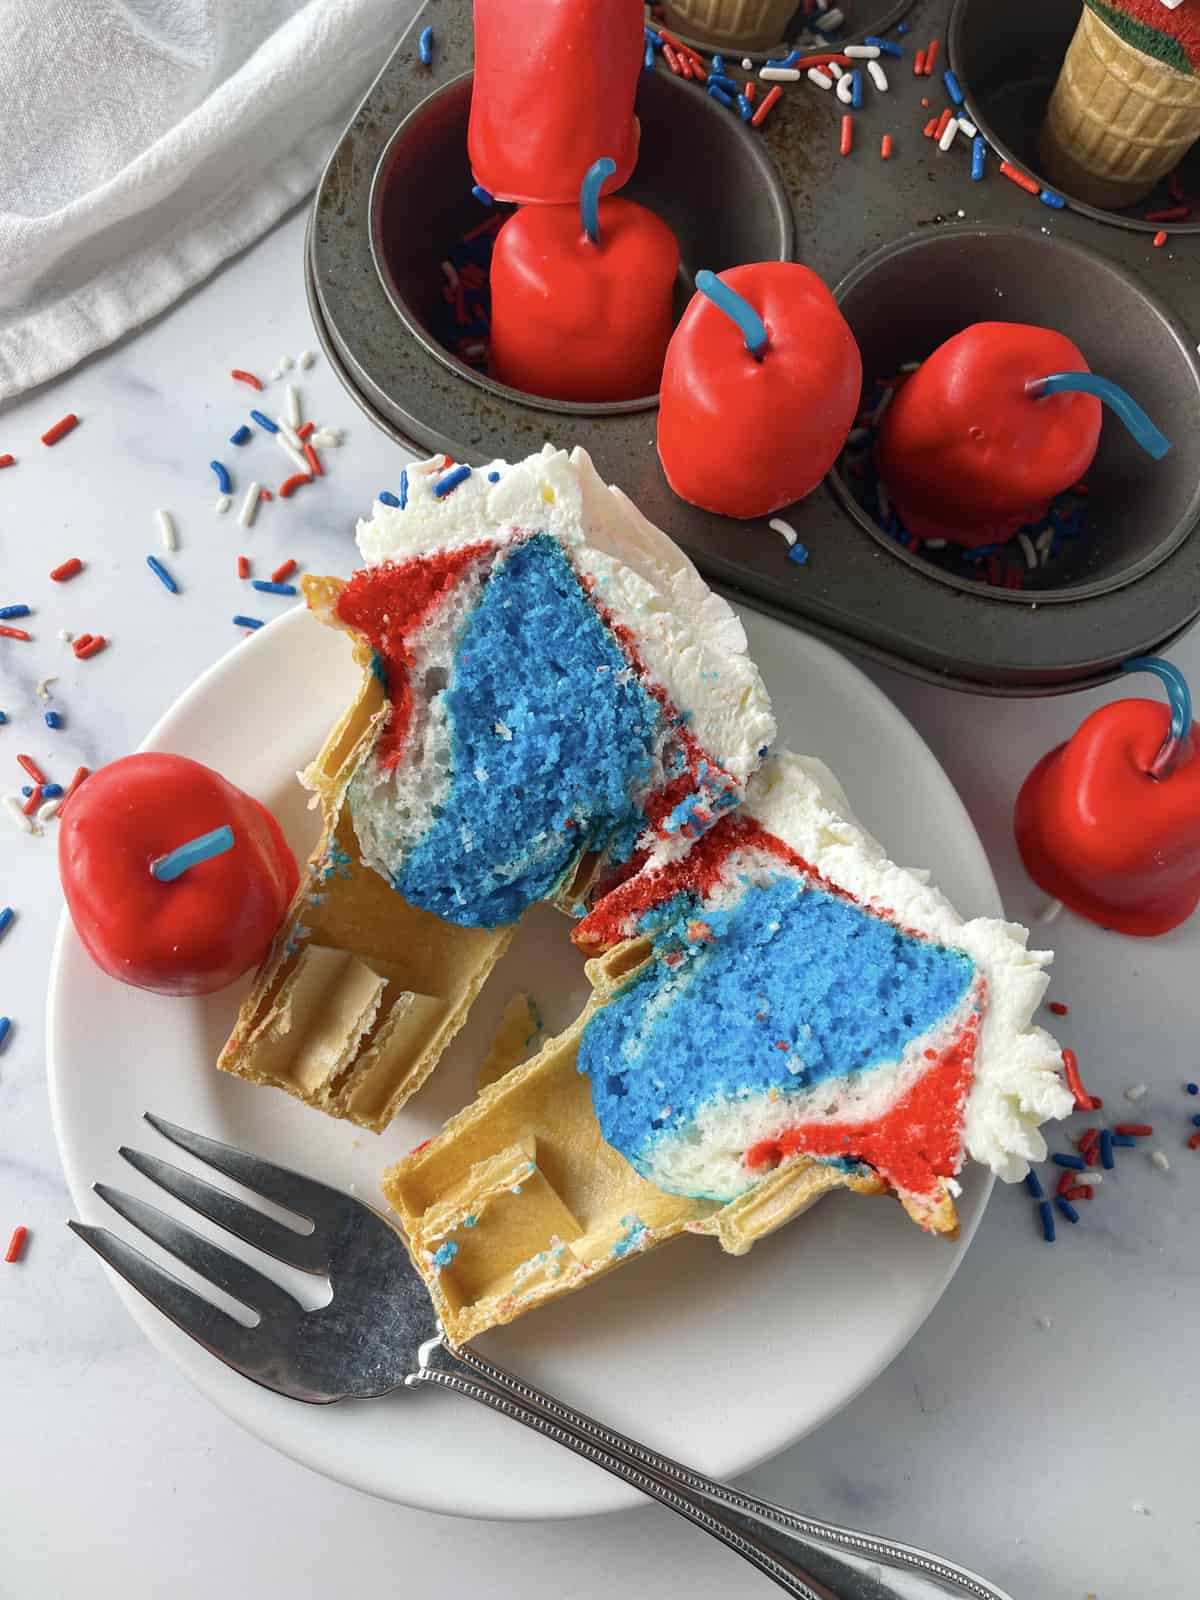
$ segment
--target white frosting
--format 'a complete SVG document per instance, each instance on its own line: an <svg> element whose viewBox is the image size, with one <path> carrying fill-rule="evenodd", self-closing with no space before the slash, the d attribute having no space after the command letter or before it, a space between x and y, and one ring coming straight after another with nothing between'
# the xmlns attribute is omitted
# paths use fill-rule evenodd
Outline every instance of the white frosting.
<svg viewBox="0 0 1200 1600"><path fill-rule="evenodd" d="M679 710L691 713L690 732L740 784L754 772L776 732L769 697L747 650L745 632L730 605L710 590L686 556L619 491L604 485L585 450L566 452L546 445L542 452L512 466L499 460L479 469L442 499L433 492L442 467L410 466L406 509L376 504L372 518L357 525L358 547L368 566L543 530L558 539L581 577L593 579L595 599L632 633L649 677L661 685Z"/></svg>

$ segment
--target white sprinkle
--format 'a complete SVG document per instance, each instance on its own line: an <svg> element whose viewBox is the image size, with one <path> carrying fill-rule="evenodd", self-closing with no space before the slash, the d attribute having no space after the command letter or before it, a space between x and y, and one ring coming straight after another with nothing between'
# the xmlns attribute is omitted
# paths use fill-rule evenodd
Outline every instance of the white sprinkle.
<svg viewBox="0 0 1200 1600"><path fill-rule="evenodd" d="M844 74L841 66L834 62L830 62L826 64L825 70L831 74L836 80L840 80Z"/></svg>
<svg viewBox="0 0 1200 1600"><path fill-rule="evenodd" d="M1143 1098L1148 1091L1146 1083L1139 1083L1128 1086L1124 1092L1125 1098L1131 1102L1135 1103Z"/></svg>
<svg viewBox="0 0 1200 1600"><path fill-rule="evenodd" d="M283 437L293 449L302 450L302 444L292 424L285 417L281 416L275 419L279 430L277 437Z"/></svg>
<svg viewBox="0 0 1200 1600"><path fill-rule="evenodd" d="M939 151L944 152L948 151L958 134L958 123L956 118L951 117L938 142Z"/></svg>
<svg viewBox="0 0 1200 1600"><path fill-rule="evenodd" d="M286 393L286 402L287 420L293 429L299 428L303 421L300 390L293 384L289 384Z"/></svg>
<svg viewBox="0 0 1200 1600"><path fill-rule="evenodd" d="M4 804L16 826L23 832L32 833L35 829L30 819L24 815L22 800L14 795L5 795L3 798Z"/></svg>
<svg viewBox="0 0 1200 1600"><path fill-rule="evenodd" d="M883 68L877 60L869 59L867 63L867 70L877 90L882 93L888 92L889 85L887 76Z"/></svg>
<svg viewBox="0 0 1200 1600"><path fill-rule="evenodd" d="M881 52L878 46L870 45L848 45L840 52L853 59L860 59L868 61L875 60L880 56Z"/></svg>
<svg viewBox="0 0 1200 1600"><path fill-rule="evenodd" d="M286 355L279 361L279 369L281 373L285 373L291 370L295 364L293 359L290 355Z"/></svg>
<svg viewBox="0 0 1200 1600"><path fill-rule="evenodd" d="M247 491L239 516L239 525L248 530L254 523L261 495L261 486L256 482L252 482Z"/></svg>
<svg viewBox="0 0 1200 1600"><path fill-rule="evenodd" d="M1024 532L1019 532L1018 541L1024 554L1027 569L1032 570L1038 567L1038 556L1030 536Z"/></svg>
<svg viewBox="0 0 1200 1600"><path fill-rule="evenodd" d="M977 126L970 120L960 115L958 118L959 128L964 137L969 139L973 139L977 136L978 130Z"/></svg>
<svg viewBox="0 0 1200 1600"><path fill-rule="evenodd" d="M807 72L807 76L810 82L823 90L831 90L833 86L833 79L819 67L810 67Z"/></svg>
<svg viewBox="0 0 1200 1600"><path fill-rule="evenodd" d="M918 361L910 361L902 364L898 370L902 373L909 373L916 372L922 364Z"/></svg>
<svg viewBox="0 0 1200 1600"><path fill-rule="evenodd" d="M885 389L881 398L871 415L871 424L877 427L894 398L895 390L890 387Z"/></svg>
<svg viewBox="0 0 1200 1600"><path fill-rule="evenodd" d="M57 797L46 802L37 810L36 817L38 824L42 824L51 820L56 816L63 802L63 797Z"/></svg>
<svg viewBox="0 0 1200 1600"><path fill-rule="evenodd" d="M447 284L452 292L456 292L459 286L459 276L456 269L449 260L444 260L440 263L441 269L447 280Z"/></svg>
<svg viewBox="0 0 1200 1600"><path fill-rule="evenodd" d="M159 508L156 512L156 517L160 528L163 545L166 551L173 552L177 550L178 546L177 534L173 518L168 511Z"/></svg>
<svg viewBox="0 0 1200 1600"><path fill-rule="evenodd" d="M71 630L60 630L59 635L60 640L67 643L73 642L75 636Z"/></svg>
<svg viewBox="0 0 1200 1600"><path fill-rule="evenodd" d="M1150 1517L1152 1514L1149 1507L1135 1501L1130 1507L1134 1514L1146 1517Z"/></svg>
<svg viewBox="0 0 1200 1600"><path fill-rule="evenodd" d="M743 57L741 64L743 71L751 71L753 67L753 60L749 57Z"/></svg>
<svg viewBox="0 0 1200 1600"><path fill-rule="evenodd" d="M303 370L308 370L314 365L317 358L316 353L310 349L306 349L298 359L298 365Z"/></svg>
<svg viewBox="0 0 1200 1600"><path fill-rule="evenodd" d="M1056 921L1064 909L1063 903L1059 900L1053 899L1046 902L1037 915L1036 920L1041 923L1050 924Z"/></svg>
<svg viewBox="0 0 1200 1600"><path fill-rule="evenodd" d="M797 543L797 534L793 527L785 519L774 517L769 520L769 527L783 536L790 548Z"/></svg>
<svg viewBox="0 0 1200 1600"><path fill-rule="evenodd" d="M1101 1185L1103 1180L1101 1174L1089 1167L1085 1172L1077 1175L1081 1182L1093 1187Z"/></svg>
<svg viewBox="0 0 1200 1600"><path fill-rule="evenodd" d="M49 676L39 681L36 686L36 693L41 699L46 699L50 698L50 686L57 681L56 676Z"/></svg>
<svg viewBox="0 0 1200 1600"><path fill-rule="evenodd" d="M343 439L341 431L323 428L315 431L311 438L314 448L337 448L341 446Z"/></svg>
<svg viewBox="0 0 1200 1600"><path fill-rule="evenodd" d="M923 540L924 549L939 550L946 548L948 541L943 539Z"/></svg>
<svg viewBox="0 0 1200 1600"><path fill-rule="evenodd" d="M230 508L232 501L232 497L227 494L222 494L217 497L214 508L216 515L223 515L227 513Z"/></svg>
<svg viewBox="0 0 1200 1600"><path fill-rule="evenodd" d="M797 82L801 76L799 69L789 68L763 67L759 73L760 80L770 82Z"/></svg>
<svg viewBox="0 0 1200 1600"><path fill-rule="evenodd" d="M285 424L281 424L280 431L275 436L276 443L283 452L296 467L299 472L309 473L311 469L298 444L292 445L284 431ZM296 436L289 428L287 431L295 440Z"/></svg>
<svg viewBox="0 0 1200 1600"><path fill-rule="evenodd" d="M836 31L844 23L844 14L842 10L835 8L820 16L812 25L818 33L824 34Z"/></svg>
<svg viewBox="0 0 1200 1600"><path fill-rule="evenodd" d="M444 453L440 452L422 461L415 463L413 470L426 474L432 474L440 472L446 464L446 457Z"/></svg>
<svg viewBox="0 0 1200 1600"><path fill-rule="evenodd" d="M839 101L845 105L851 105L853 98L853 77L849 74L845 74L837 81L836 94Z"/></svg>
<svg viewBox="0 0 1200 1600"><path fill-rule="evenodd" d="M1160 1149L1152 1151L1150 1157L1153 1164L1162 1172L1166 1172L1170 1170L1170 1162L1165 1152Z"/></svg>

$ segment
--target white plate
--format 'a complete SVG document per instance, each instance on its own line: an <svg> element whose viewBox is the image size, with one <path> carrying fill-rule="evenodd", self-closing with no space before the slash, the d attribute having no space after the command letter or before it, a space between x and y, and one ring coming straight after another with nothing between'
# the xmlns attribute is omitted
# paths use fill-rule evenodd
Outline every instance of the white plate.
<svg viewBox="0 0 1200 1600"><path fill-rule="evenodd" d="M732 1476L785 1447L841 1408L903 1348L944 1291L980 1218L991 1178L974 1168L966 1177L960 1241L951 1245L920 1233L894 1203L839 1193L741 1259L722 1257L714 1241L688 1236L483 1342L496 1359L656 1447L718 1476ZM378 1201L378 1174L468 1097L473 1074L506 998L519 987L531 989L552 1029L574 1016L587 990L562 917L542 907L530 916L459 1040L430 1083L381 1138L325 1118L283 1094L232 1080L212 1067L245 987L198 1002L160 998L114 983L93 967L64 916L50 982L48 1047L51 1095L60 1151L80 1217L125 1229L89 1189L101 1179L153 1198L159 1193L116 1155L125 1142L186 1162L139 1120L149 1110ZM479 1517L534 1518L598 1513L637 1502L636 1493L570 1454L457 1396L423 1391L317 1409L283 1399L226 1370L114 1278L114 1285L149 1338L231 1417L286 1454L345 1483L412 1506ZM750 645L776 701L781 744L822 756L837 770L858 813L902 861L929 866L965 915L1000 913L997 889L975 831L947 777L908 722L858 670L826 646L763 615L746 611ZM294 779L357 687L347 643L298 609L280 618L209 670L152 731L144 747L179 752L210 764L266 802L302 858L315 839L316 821ZM81 1248L77 1271L99 1271Z"/></svg>

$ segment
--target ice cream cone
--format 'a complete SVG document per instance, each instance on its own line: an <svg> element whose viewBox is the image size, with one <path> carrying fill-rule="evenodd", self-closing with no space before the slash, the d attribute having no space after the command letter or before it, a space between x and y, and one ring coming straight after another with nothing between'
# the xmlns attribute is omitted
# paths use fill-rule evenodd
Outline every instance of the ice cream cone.
<svg viewBox="0 0 1200 1600"><path fill-rule="evenodd" d="M1184 74L1131 46L1086 6L1063 63L1041 132L1041 158L1054 185L1072 197L1108 209L1129 206L1141 200L1180 161L1200 135L1200 77Z"/></svg>
<svg viewBox="0 0 1200 1600"><path fill-rule="evenodd" d="M664 11L669 25L698 42L740 50L765 50L779 44L784 38L787 25L797 8L797 0L665 0Z"/></svg>

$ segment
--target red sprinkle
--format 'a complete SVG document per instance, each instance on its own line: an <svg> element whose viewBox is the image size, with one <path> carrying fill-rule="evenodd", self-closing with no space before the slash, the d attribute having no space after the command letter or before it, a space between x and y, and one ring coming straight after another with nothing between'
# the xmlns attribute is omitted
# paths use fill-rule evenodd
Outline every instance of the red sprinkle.
<svg viewBox="0 0 1200 1600"><path fill-rule="evenodd" d="M1068 1201L1082 1200L1091 1200L1094 1196L1094 1189L1088 1184L1073 1184L1061 1192Z"/></svg>
<svg viewBox="0 0 1200 1600"><path fill-rule="evenodd" d="M781 96L782 91L779 85L774 85L764 97L757 107L751 119L751 127L760 127Z"/></svg>
<svg viewBox="0 0 1200 1600"><path fill-rule="evenodd" d="M1195 1149L1200 1148L1200 1129L1197 1132L1191 1135L1187 1142L1188 1149Z"/></svg>
<svg viewBox="0 0 1200 1600"><path fill-rule="evenodd" d="M240 555L237 559L237 574L240 579L246 579L250 577L251 569L249 558Z"/></svg>
<svg viewBox="0 0 1200 1600"><path fill-rule="evenodd" d="M67 581L80 573L83 569L83 562L78 558L69 558L50 572L49 576L52 581L59 582Z"/></svg>
<svg viewBox="0 0 1200 1600"><path fill-rule="evenodd" d="M313 446L308 442L304 442L303 452L312 472L312 476L324 476L323 468Z"/></svg>
<svg viewBox="0 0 1200 1600"><path fill-rule="evenodd" d="M1063 1050L1062 1057L1068 1085L1075 1099L1076 1109L1088 1111L1101 1109L1103 1102L1099 1097L1090 1096L1083 1086L1076 1052L1068 1048Z"/></svg>
<svg viewBox="0 0 1200 1600"><path fill-rule="evenodd" d="M913 65L913 75L919 77L924 75L926 52L923 50L918 50L914 58Z"/></svg>
<svg viewBox="0 0 1200 1600"><path fill-rule="evenodd" d="M1038 183L1007 161L1002 161L998 167L1001 174L1030 194L1036 195L1040 192Z"/></svg>
<svg viewBox="0 0 1200 1600"><path fill-rule="evenodd" d="M269 489L263 488L260 495L261 500L265 502L269 502L273 501L274 497L273 493Z"/></svg>
<svg viewBox="0 0 1200 1600"><path fill-rule="evenodd" d="M853 117L846 113L841 120L840 144L839 148L841 157L845 157L851 152L853 141Z"/></svg>
<svg viewBox="0 0 1200 1600"><path fill-rule="evenodd" d="M938 122L936 118L931 118L926 124L923 130L924 136L928 139L932 139L936 132Z"/></svg>
<svg viewBox="0 0 1200 1600"><path fill-rule="evenodd" d="M263 384L255 375L242 369L232 369L230 375L233 379L247 384L258 391L263 391Z"/></svg>
<svg viewBox="0 0 1200 1600"><path fill-rule="evenodd" d="M933 137L939 141L948 126L953 114L952 108L948 107L943 110L938 120Z"/></svg>
<svg viewBox="0 0 1200 1600"><path fill-rule="evenodd" d="M68 413L41 436L41 441L44 445L53 446L69 433L78 425L79 420L75 413Z"/></svg>
<svg viewBox="0 0 1200 1600"><path fill-rule="evenodd" d="M1137 1138L1151 1136L1154 1130L1152 1125L1146 1124L1123 1123L1116 1126L1114 1131L1118 1134Z"/></svg>
<svg viewBox="0 0 1200 1600"><path fill-rule="evenodd" d="M67 789L63 799L63 806L67 802L80 786L90 775L90 769L85 766L81 766L76 771Z"/></svg>
<svg viewBox="0 0 1200 1600"><path fill-rule="evenodd" d="M16 460L15 456L10 453L6 453L0 456L0 470L9 467L15 464Z"/></svg>
<svg viewBox="0 0 1200 1600"><path fill-rule="evenodd" d="M671 44L664 40L663 49L663 55L671 72L678 76L683 76L683 69L679 57Z"/></svg>
<svg viewBox="0 0 1200 1600"><path fill-rule="evenodd" d="M1057 1186L1057 1194L1061 1196L1066 1195L1069 1189L1076 1183L1077 1173L1069 1169L1065 1169L1060 1176Z"/></svg>
<svg viewBox="0 0 1200 1600"><path fill-rule="evenodd" d="M271 582L281 582L288 578L297 568L296 560L289 558L274 570L271 574Z"/></svg>
<svg viewBox="0 0 1200 1600"><path fill-rule="evenodd" d="M755 82L750 81L744 84L743 90L743 94L748 103L753 104L755 100L757 92L757 86Z"/></svg>
<svg viewBox="0 0 1200 1600"><path fill-rule="evenodd" d="M1186 220L1191 214L1191 208L1186 205L1175 206L1145 213L1145 220L1149 222L1172 222Z"/></svg>
<svg viewBox="0 0 1200 1600"><path fill-rule="evenodd" d="M14 1230L7 1248L4 1258L5 1263L12 1264L20 1261L28 1235L28 1229L23 1225L18 1225Z"/></svg>
<svg viewBox="0 0 1200 1600"><path fill-rule="evenodd" d="M1152 242L1153 248L1160 248L1166 244L1168 237L1166 230L1159 230L1154 236Z"/></svg>
<svg viewBox="0 0 1200 1600"><path fill-rule="evenodd" d="M26 642L31 642L32 636L25 630L5 625L0 625L0 636L6 637Z"/></svg>
<svg viewBox="0 0 1200 1600"><path fill-rule="evenodd" d="M18 763L36 784L44 785L50 781L35 760L26 754L17 754L16 759Z"/></svg>
<svg viewBox="0 0 1200 1600"><path fill-rule="evenodd" d="M36 785L32 788L31 793L22 809L25 816L30 817L34 814L42 802L43 792L41 785Z"/></svg>
<svg viewBox="0 0 1200 1600"><path fill-rule="evenodd" d="M1092 1167L1098 1164L1100 1160L1100 1148L1098 1143L1091 1146L1085 1153L1085 1162L1088 1167Z"/></svg>
<svg viewBox="0 0 1200 1600"><path fill-rule="evenodd" d="M1077 1148L1086 1155L1099 1141L1099 1130L1095 1128L1089 1128L1084 1131L1077 1142Z"/></svg>
<svg viewBox="0 0 1200 1600"><path fill-rule="evenodd" d="M297 473L288 478L279 486L278 493L280 498L289 498L299 487L312 482L312 474L306 473Z"/></svg>
<svg viewBox="0 0 1200 1600"><path fill-rule="evenodd" d="M880 154L880 158L885 161L890 159L893 151L893 141L891 133L886 133L881 137Z"/></svg>
<svg viewBox="0 0 1200 1600"><path fill-rule="evenodd" d="M308 421L301 426L297 431L297 435L301 441L306 441L315 430L315 425L312 421Z"/></svg>
<svg viewBox="0 0 1200 1600"><path fill-rule="evenodd" d="M1065 1016L1069 1014L1069 1008L1067 1004L1057 1001L1049 1002L1048 1008L1051 1013L1060 1016Z"/></svg>
<svg viewBox="0 0 1200 1600"><path fill-rule="evenodd" d="M87 636L86 643L76 640L74 647L74 655L81 660L88 660L107 647L108 642L105 636Z"/></svg>
<svg viewBox="0 0 1200 1600"><path fill-rule="evenodd" d="M937 59L940 46L939 40L934 38L926 49L923 74L926 78L931 76Z"/></svg>

